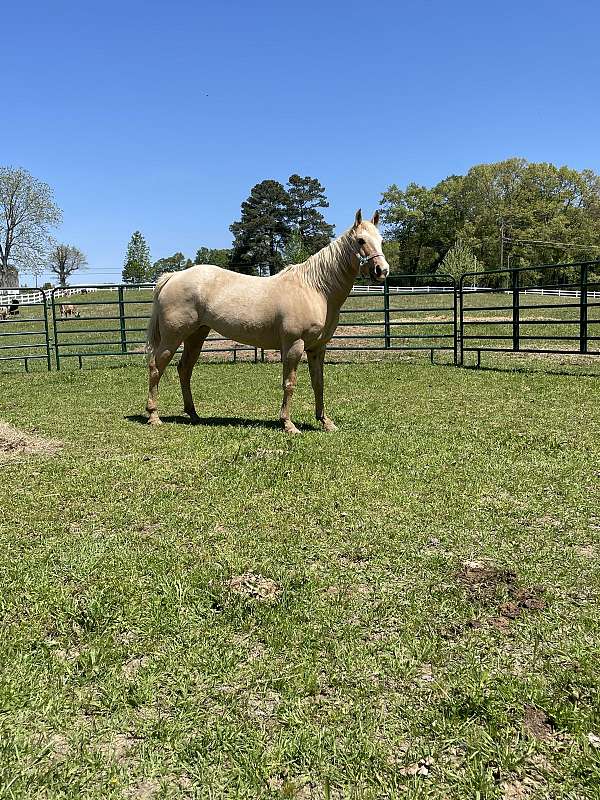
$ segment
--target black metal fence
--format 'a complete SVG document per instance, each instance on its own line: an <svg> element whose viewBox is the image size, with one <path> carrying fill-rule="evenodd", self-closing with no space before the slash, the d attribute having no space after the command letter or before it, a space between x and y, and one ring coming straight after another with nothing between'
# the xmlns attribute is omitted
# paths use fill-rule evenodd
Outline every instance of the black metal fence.
<svg viewBox="0 0 600 800"><path fill-rule="evenodd" d="M459 338L460 342L458 364L464 364L465 354L472 352L476 355L478 365L484 352L507 353L578 355L600 355L600 272L600 262L596 261L489 271L462 275L459 282ZM467 286L476 280L478 284L494 283L494 288L479 285L474 289Z"/></svg>
<svg viewBox="0 0 600 800"><path fill-rule="evenodd" d="M426 351L433 362L436 352L445 353L453 363L461 366L472 353L480 364L482 353L554 353L564 355L600 355L600 261L488 271L463 275L457 283L450 275L393 275L384 286L356 286L340 312L340 323L327 351L385 352ZM63 290L44 291L23 289L9 293L0 289L0 361L21 363L27 371L34 364L59 369L74 359L80 368L87 359L135 357L144 353L146 328L154 286L104 285L75 286L66 297ZM203 353L233 358L265 359L265 353L212 334L207 340Z"/></svg>
<svg viewBox="0 0 600 800"><path fill-rule="evenodd" d="M51 345L52 341L48 316L48 295L41 290L22 288L9 290L0 288L0 362L19 362L28 372L31 365L36 362L43 362L49 371L52 366Z"/></svg>

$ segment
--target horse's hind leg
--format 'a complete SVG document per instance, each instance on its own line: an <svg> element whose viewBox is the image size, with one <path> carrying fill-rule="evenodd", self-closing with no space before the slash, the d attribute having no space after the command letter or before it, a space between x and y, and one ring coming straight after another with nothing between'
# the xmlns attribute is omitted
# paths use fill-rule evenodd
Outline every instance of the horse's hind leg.
<svg viewBox="0 0 600 800"><path fill-rule="evenodd" d="M177 367L179 375L185 411L190 417L193 423L199 423L199 418L196 412L192 395L190 383L192 372L202 349L204 342L210 331L209 326L202 326L184 341L184 347L182 356Z"/></svg>
<svg viewBox="0 0 600 800"><path fill-rule="evenodd" d="M149 359L149 391L146 409L149 415L149 424L154 425L161 424L157 409L158 386L161 377L180 344L182 340L168 341L161 340Z"/></svg>

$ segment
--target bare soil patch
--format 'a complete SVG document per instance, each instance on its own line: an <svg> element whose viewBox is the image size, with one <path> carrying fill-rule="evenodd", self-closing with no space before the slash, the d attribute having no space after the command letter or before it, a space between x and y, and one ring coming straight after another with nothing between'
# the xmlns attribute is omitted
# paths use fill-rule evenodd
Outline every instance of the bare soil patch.
<svg viewBox="0 0 600 800"><path fill-rule="evenodd" d="M465 561L458 572L457 578L473 599L487 606L496 606L497 613L475 618L464 624L452 626L450 635L459 635L466 629L493 627L504 634L509 632L511 623L524 613L543 610L547 604L543 596L543 588L535 586L521 587L517 585L517 575L513 571L499 568L492 564L480 561ZM500 603L502 596L507 599Z"/></svg>
<svg viewBox="0 0 600 800"><path fill-rule="evenodd" d="M516 573L506 569L499 568L494 565L481 561L465 561L460 568L458 575L459 580L471 594L475 595L482 600L488 600L495 597L499 588L504 587L513 587L516 581Z"/></svg>
<svg viewBox="0 0 600 800"><path fill-rule="evenodd" d="M4 462L34 455L51 456L55 455L62 446L61 442L44 438L35 434L30 434L20 430L6 423L0 421L0 462Z"/></svg>
<svg viewBox="0 0 600 800"><path fill-rule="evenodd" d="M553 738L554 730L551 722L543 710L531 705L526 706L523 722L523 726L528 733L534 738L541 741L548 741Z"/></svg>
<svg viewBox="0 0 600 800"><path fill-rule="evenodd" d="M248 572L241 575L233 576L230 580L228 585L231 591L236 594L262 601L273 601L281 592L281 587L274 581L257 574Z"/></svg>

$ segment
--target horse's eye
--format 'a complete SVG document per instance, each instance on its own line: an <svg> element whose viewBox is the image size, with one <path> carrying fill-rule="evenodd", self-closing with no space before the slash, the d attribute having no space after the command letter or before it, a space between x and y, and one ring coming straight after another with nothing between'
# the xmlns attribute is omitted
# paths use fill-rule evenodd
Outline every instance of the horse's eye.
<svg viewBox="0 0 600 800"><path fill-rule="evenodd" d="M365 240L363 238L359 238L358 240L358 244L361 246L363 246L365 244Z"/></svg>

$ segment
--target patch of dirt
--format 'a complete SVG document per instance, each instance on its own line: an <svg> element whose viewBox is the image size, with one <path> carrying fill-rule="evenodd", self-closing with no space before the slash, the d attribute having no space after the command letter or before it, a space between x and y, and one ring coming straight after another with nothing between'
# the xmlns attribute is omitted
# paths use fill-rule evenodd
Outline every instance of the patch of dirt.
<svg viewBox="0 0 600 800"><path fill-rule="evenodd" d="M251 695L248 699L248 708L251 715L264 721L274 717L281 702L281 696L275 692L270 691L263 695Z"/></svg>
<svg viewBox="0 0 600 800"><path fill-rule="evenodd" d="M63 734L56 733L51 736L48 744L51 749L51 756L52 760L60 763L66 760L70 750L69 742Z"/></svg>
<svg viewBox="0 0 600 800"><path fill-rule="evenodd" d="M562 521L556 518L549 515L544 515L537 520L539 524L544 526L549 527L561 528L563 525Z"/></svg>
<svg viewBox="0 0 600 800"><path fill-rule="evenodd" d="M103 755L119 763L126 761L130 753L136 746L140 740L137 737L127 733L118 733L110 741L100 744L99 749Z"/></svg>
<svg viewBox="0 0 600 800"><path fill-rule="evenodd" d="M281 593L281 587L273 580L251 572L248 572L241 575L233 576L228 583L230 590L234 593L239 595L266 602L275 600Z"/></svg>
<svg viewBox="0 0 600 800"><path fill-rule="evenodd" d="M523 721L523 726L530 736L540 741L548 741L552 739L554 734L554 729L550 720L543 710L537 708L531 705L526 705Z"/></svg>
<svg viewBox="0 0 600 800"><path fill-rule="evenodd" d="M125 790L124 796L132 800L149 800L157 795L160 789L160 780L149 778L141 781L135 785Z"/></svg>
<svg viewBox="0 0 600 800"><path fill-rule="evenodd" d="M61 442L44 438L35 434L26 433L4 422L0 422L0 462L4 462L35 455L39 455L48 457L56 454L62 446Z"/></svg>
<svg viewBox="0 0 600 800"><path fill-rule="evenodd" d="M498 588L504 586L509 587L514 585L516 580L516 573L509 570L499 568L494 565L481 561L464 561L458 574L458 579L469 591L482 599L488 599L496 595Z"/></svg>
<svg viewBox="0 0 600 800"><path fill-rule="evenodd" d="M509 598L497 606L497 614L480 616L465 623L451 626L446 635L453 638L462 634L465 629L473 629L491 626L504 633L509 632L511 623L525 612L544 610L547 606L541 587L518 587L516 573L482 561L465 561L457 575L459 581L476 600L490 606L499 602L499 591Z"/></svg>
<svg viewBox="0 0 600 800"><path fill-rule="evenodd" d="M596 548L591 544L588 545L578 546L576 550L578 554L586 558L592 558L596 557L597 553Z"/></svg>
<svg viewBox="0 0 600 800"><path fill-rule="evenodd" d="M526 800L530 795L530 791L524 784L517 780L506 782L500 786L503 792L502 796L503 800Z"/></svg>
<svg viewBox="0 0 600 800"><path fill-rule="evenodd" d="M429 774L434 763L433 757L428 756L416 762L398 769L398 774L405 776L412 776L427 777Z"/></svg>
<svg viewBox="0 0 600 800"><path fill-rule="evenodd" d="M149 658L146 656L132 658L123 665L122 670L123 675L128 679L131 679L135 677L139 671L149 663Z"/></svg>
<svg viewBox="0 0 600 800"><path fill-rule="evenodd" d="M357 584L344 586L334 585L327 586L324 590L327 595L340 599L345 598L349 598L355 596L367 596L371 594L372 589L370 585L365 583L361 583Z"/></svg>

